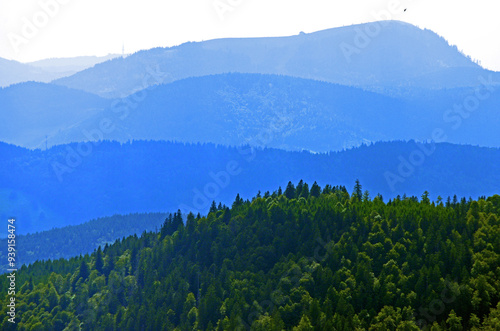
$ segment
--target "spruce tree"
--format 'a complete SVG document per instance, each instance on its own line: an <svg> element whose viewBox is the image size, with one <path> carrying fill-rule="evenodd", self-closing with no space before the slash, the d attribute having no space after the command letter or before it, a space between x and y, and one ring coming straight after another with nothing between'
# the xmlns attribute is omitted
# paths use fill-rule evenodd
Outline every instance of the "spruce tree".
<svg viewBox="0 0 500 331"><path fill-rule="evenodd" d="M97 252L96 251L95 265L95 269L100 273L104 272L103 271L103 268L104 264L102 254L101 246L99 246Z"/></svg>
<svg viewBox="0 0 500 331"><path fill-rule="evenodd" d="M354 188L353 195L354 196L360 201L362 200L362 196L363 192L362 191L362 187L360 183L359 179L356 179Z"/></svg>
<svg viewBox="0 0 500 331"><path fill-rule="evenodd" d="M288 199L292 199L295 198L296 192L295 188L292 182L290 180L289 183L288 183L284 193L285 195Z"/></svg>

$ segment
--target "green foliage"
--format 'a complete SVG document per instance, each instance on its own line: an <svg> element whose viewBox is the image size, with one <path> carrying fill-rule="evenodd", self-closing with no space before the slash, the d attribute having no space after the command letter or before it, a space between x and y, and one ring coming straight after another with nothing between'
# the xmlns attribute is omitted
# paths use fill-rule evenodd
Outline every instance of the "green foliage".
<svg viewBox="0 0 500 331"><path fill-rule="evenodd" d="M361 200L362 198L362 193L363 195L362 189L362 185L360 183L359 179L356 179L354 188L353 197L358 198L356 199Z"/></svg>
<svg viewBox="0 0 500 331"><path fill-rule="evenodd" d="M205 217L188 214L184 225L180 211L168 217L159 232L144 232L141 237L130 236L87 255L65 260L39 262L20 268L16 280L21 285L17 294L18 330L42 329L47 330L77 329L90 330L341 330L439 330L498 329L500 317L500 196L476 200L454 199L445 205L430 202L426 193L421 198L405 197L385 202L378 196L372 200L358 188L351 197L344 187L309 185L301 181L296 187L291 182L282 194L278 191L246 200L237 197L231 209L214 203L212 212ZM0 297L0 313L6 316L8 296ZM7 293L7 278L0 279L0 293ZM8 319L2 319L0 329L9 329Z"/></svg>
<svg viewBox="0 0 500 331"><path fill-rule="evenodd" d="M115 240L135 234L139 235L145 231L154 231L160 228L163 222L168 215L163 213L145 213L143 214L115 215L110 217L99 218L76 226L69 226L32 234L16 236L16 243L22 248L17 253L17 265L28 264L43 260L56 260L62 258L69 258L83 254L91 253L100 246L108 244L112 244ZM0 260L7 261L6 251L0 250ZM0 243L1 247L7 247L7 239L0 239ZM0 272L6 272L7 268L7 264L0 264Z"/></svg>

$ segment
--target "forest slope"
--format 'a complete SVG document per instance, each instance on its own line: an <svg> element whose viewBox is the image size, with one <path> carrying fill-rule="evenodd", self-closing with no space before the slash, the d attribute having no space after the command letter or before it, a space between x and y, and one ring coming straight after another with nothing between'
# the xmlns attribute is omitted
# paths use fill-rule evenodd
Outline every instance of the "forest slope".
<svg viewBox="0 0 500 331"><path fill-rule="evenodd" d="M177 213L166 220L160 231L127 238L83 257L51 262L38 262L29 267L22 267L16 277L19 287L16 302L18 330L37 328L47 330L80 327L85 330L231 330L249 328L256 330L401 330L417 330L439 324L442 329L453 330L485 328L498 329L500 290L498 275L500 264L500 195L478 200L454 200L436 203L430 201L427 195L383 202L379 197L369 198L358 184L350 195L345 187L308 185L300 181L296 188L291 182L284 191L268 192L246 201L237 196L230 208L213 206L207 217L188 215L184 225L181 215ZM4 277L0 278L2 330L15 329L8 321L6 295L9 280Z"/></svg>

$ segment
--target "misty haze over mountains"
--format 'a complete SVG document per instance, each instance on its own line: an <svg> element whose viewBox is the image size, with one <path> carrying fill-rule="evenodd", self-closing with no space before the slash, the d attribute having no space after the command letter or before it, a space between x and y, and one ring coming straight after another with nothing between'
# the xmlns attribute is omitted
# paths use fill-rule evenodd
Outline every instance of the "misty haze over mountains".
<svg viewBox="0 0 500 331"><path fill-rule="evenodd" d="M393 97L345 86L284 76L249 74L224 74L191 78L159 86L130 96L122 100L111 101L83 92L57 86L27 84L14 86L0 92L0 99L7 98L5 104L11 108L4 123L16 123L16 130L5 128L0 134L3 141L27 147L40 147L47 133L50 145L99 139L114 140L125 142L135 139L180 141L185 142L208 142L225 145L241 145L264 146L290 150L306 150L324 152L357 146L367 142L415 139L422 141L434 139L433 132L437 127L443 129L443 141L494 147L500 147L499 119L497 107L500 101L500 90L490 93L484 86L480 91L490 96L480 102L475 110L462 114L454 109L454 105L462 105L465 98L474 93L468 88L445 90L417 91L418 95L409 97ZM34 118L25 109L43 113L45 118L30 122L26 117ZM101 131L98 126L102 121L109 122L112 129ZM61 109L72 109L72 115L65 114Z"/></svg>
<svg viewBox="0 0 500 331"><path fill-rule="evenodd" d="M397 21L386 21L327 30L297 36L274 38L222 39L139 52L125 58L120 57L94 66L69 77L60 79L42 88L46 96L59 95L49 103L32 84L23 84L0 91L0 100L4 105L3 123L15 123L16 130L6 128L0 132L0 140L31 148L42 147L47 136L49 146L98 138L125 142L132 139L172 140L187 142L209 142L227 145L256 144L256 136L271 129L273 137L265 146L293 150L329 151L358 146L362 143L403 139L432 140L434 128L442 129L448 142L499 147L498 123L499 73L485 70L452 47L442 38L431 32ZM113 130L104 134L95 132L103 118L112 120ZM34 113L44 114L45 119L32 124L24 120ZM77 93L75 89L109 98L110 102L82 93ZM59 109L71 109L70 114L61 115ZM479 91L484 97L470 100ZM53 61L42 61L38 64L50 65ZM32 102L27 106L22 95ZM71 89L59 89L58 84Z"/></svg>
<svg viewBox="0 0 500 331"><path fill-rule="evenodd" d="M26 64L0 59L0 218L5 224L0 236L0 330L500 330L500 72L488 71L435 33L398 21L381 21L285 37L219 39L141 51L128 56L84 57L42 60ZM101 47L100 37L111 44L120 32L143 43L195 33L199 15L188 8L196 23L176 21L175 30L157 28L174 16L183 21L183 11L153 11L166 3L134 3L132 15L124 15L131 6L79 3L77 33L58 30L79 43L83 37L98 33L79 46L88 50ZM306 9L303 3L289 1L279 14L267 15L280 30L295 6L292 27L312 19L322 20L319 2ZM43 11L33 14L34 25L57 14L61 0L37 2ZM441 28L449 22L435 3L426 7ZM336 5L349 21L348 8L363 8L362 3ZM458 36L460 25L445 26L451 38ZM267 32L268 27L252 20L248 28ZM215 1L213 5L232 9L236 1ZM396 16L409 14L401 3ZM480 9L478 4L467 4L465 10ZM105 29L92 19L105 19ZM364 1L366 7L376 7L372 1ZM151 36L140 33L154 27ZM94 10L87 18L83 8Z"/></svg>
<svg viewBox="0 0 500 331"><path fill-rule="evenodd" d="M276 187L293 178L298 180L309 166L313 169L309 180L340 181L348 187L356 177L362 177L371 192L393 197L397 194L420 194L419 190L433 188L432 194L461 194L465 196L489 194L498 190L499 180L490 181L499 173L498 153L500 145L500 73L485 70L433 32L398 21L384 21L339 28L287 37L212 40L141 51L126 57L55 59L25 64L0 59L0 84L7 86L0 90L0 141L30 149L57 146L47 151L18 149L17 154L3 154L4 163L19 169L19 182L10 180L6 173L0 188L1 195L15 202L14 207L0 206L0 215L23 211L29 231L83 222L89 218L131 212L170 211L177 208L180 200L189 200L194 187L202 187L209 178L199 171L202 164L206 172L217 171L223 164L214 165L210 146L195 152L192 144L218 144L222 162L228 162L234 146L248 145L258 148L274 148L261 153L269 157L260 171L276 171L276 176L260 182L257 170L233 190L222 190L217 198L228 201L238 192L251 196L259 189ZM473 145L478 147L445 145L434 152L432 166L423 162L424 175L411 175L397 191L389 190L385 173L397 169L401 162L399 153L411 154L413 146L401 149L401 140ZM139 139L141 148L153 152L161 141L174 141L176 152L128 160L138 152L136 145L105 143L106 154L117 155L116 159L103 158L98 139L126 143ZM381 141L389 143L345 151L357 157L340 164L336 156L329 158L322 153L352 148ZM150 171L153 177L146 181L137 177L130 187L118 192L113 187L123 187L126 178L131 178L130 167L141 173ZM199 174L184 172L167 164L185 156L195 165L183 168ZM462 158L466 154L490 168L480 171L471 163L461 169ZM85 203L65 211L57 208L68 196ZM278 165L265 164L273 158L293 163L280 177ZM54 162L63 167L71 179L58 183ZM138 191L145 195L124 207L119 202L138 196ZM160 161L169 171L152 171L153 164ZM88 200L93 189L104 194L101 198ZM384 163L371 170L366 167L384 159ZM117 182L107 183L112 173L116 174ZM473 188L469 184L471 177L479 185ZM84 205L94 204L91 214ZM109 199L111 192L122 200ZM51 195L50 203L42 195ZM291 152L308 151L304 155Z"/></svg>
<svg viewBox="0 0 500 331"><path fill-rule="evenodd" d="M143 86L143 79L148 69L163 73L163 84L184 78L232 72L285 75L377 90L397 90L416 87L437 89L478 85L477 76L491 74L500 82L499 74L485 70L465 56L432 31L420 29L409 24L397 21L383 21L332 29L289 37L225 39L183 44L177 47L161 48L138 52L124 59L119 58L96 66L72 76L58 80L54 83L108 97L118 97L135 92ZM154 79L146 84L159 84Z"/></svg>
<svg viewBox="0 0 500 331"><path fill-rule="evenodd" d="M0 87L5 87L17 83L30 81L43 82L49 82L55 79L72 75L80 71L93 66L97 64L114 58L120 55L109 55L104 57L88 56L84 56L72 58L58 58L41 60L29 63L22 63L15 61L8 60L0 58Z"/></svg>

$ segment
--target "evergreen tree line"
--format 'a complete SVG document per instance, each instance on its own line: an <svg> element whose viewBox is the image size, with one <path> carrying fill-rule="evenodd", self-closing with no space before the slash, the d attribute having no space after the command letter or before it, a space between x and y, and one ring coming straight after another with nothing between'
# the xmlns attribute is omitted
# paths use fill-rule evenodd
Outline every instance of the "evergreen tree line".
<svg viewBox="0 0 500 331"><path fill-rule="evenodd" d="M95 219L79 225L69 226L31 234L16 236L16 245L18 249L16 253L16 265L19 266L49 259L53 260L63 258L68 259L82 254L91 253L100 246L112 243L119 238L127 237L134 234L140 234L144 231L157 231L161 226L166 213L136 213L127 215L116 215ZM8 238L0 239L0 261L5 262L0 265L0 273L7 272L8 267L7 263L7 251L3 249L8 247Z"/></svg>
<svg viewBox="0 0 500 331"><path fill-rule="evenodd" d="M64 260L38 262L21 268L17 275L17 326L7 322L8 281L4 276L0 281L1 297L2 330L114 330L419 330L500 329L500 195L475 200L455 197L430 201L427 191L420 197L399 197L385 202L380 194L372 198L357 182L351 195L345 187L309 185L301 181L273 192L258 193L252 200L244 200L238 195L231 206L213 203L208 216L189 214L184 221L180 211L168 216L160 230L127 237L98 249L91 254Z"/></svg>

